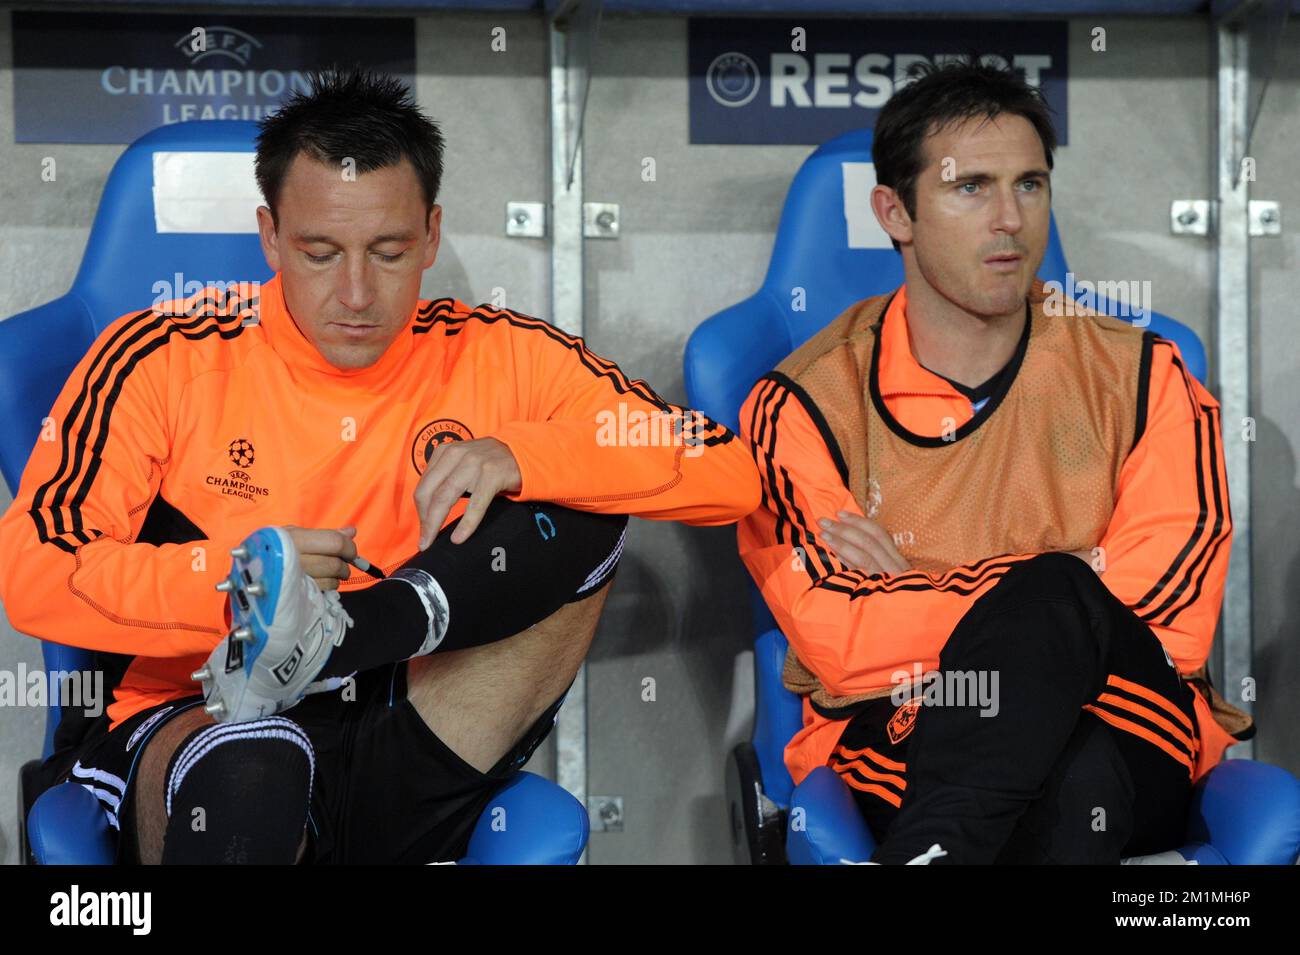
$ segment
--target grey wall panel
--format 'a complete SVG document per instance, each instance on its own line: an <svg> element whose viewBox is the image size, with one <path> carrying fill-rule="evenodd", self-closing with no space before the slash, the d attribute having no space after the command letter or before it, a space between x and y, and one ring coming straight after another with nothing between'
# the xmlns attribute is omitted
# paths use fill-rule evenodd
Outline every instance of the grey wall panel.
<svg viewBox="0 0 1300 955"><path fill-rule="evenodd" d="M1252 402L1257 431L1252 457L1253 513L1253 626L1258 693L1255 712L1259 727L1257 758L1300 772L1300 703L1293 689L1300 676L1300 461L1300 338L1296 301L1300 294L1300 183L1296 179L1295 143L1300 140L1300 24L1293 15L1278 56L1279 69L1264 98L1249 153L1256 159L1257 179L1251 191L1252 197L1280 202L1284 232L1278 237L1252 239ZM1225 422L1226 440L1241 440L1241 422Z"/></svg>
<svg viewBox="0 0 1300 955"><path fill-rule="evenodd" d="M1053 176L1054 208L1068 262L1078 277L1092 281L1150 281L1155 309L1190 326L1208 346L1214 258L1211 240L1172 236L1168 225L1171 200L1206 197L1210 181L1214 83L1206 25L1197 20L1169 19L1101 18L1070 21L1070 144L1059 150ZM1091 51L1093 28L1105 29L1106 52Z"/></svg>
<svg viewBox="0 0 1300 955"><path fill-rule="evenodd" d="M504 234L506 201L518 199L545 201L549 179L546 145L547 73L545 29L539 17L501 14L488 16L440 15L417 18L417 96L422 109L438 122L447 141L442 195L444 242L434 267L426 274L421 293L431 297L453 295L472 304L492 300L494 288L504 288L506 306L545 317L549 291L549 250L544 239L507 239ZM506 50L496 54L490 48L493 28L505 28Z"/></svg>
<svg viewBox="0 0 1300 955"><path fill-rule="evenodd" d="M611 16L602 23L584 133L587 201L620 203L621 239L588 242L586 329L592 347L619 360L629 374L648 379L669 401L685 401L681 362L686 336L708 315L751 294L763 278L785 190L810 147L689 146L688 142L686 20ZM731 714L733 693L744 699L747 687L734 687L734 660L751 642L744 569L736 555L734 528L702 528L635 522L630 558L625 561L614 597L628 614L628 625L608 613L591 669L591 793L624 796L625 831L593 834L590 855L593 863L727 862L730 855L722 793L725 732L729 722L745 724L750 713ZM642 677L656 678L657 702L645 704L639 695ZM655 182L642 180L643 160L655 162Z"/></svg>

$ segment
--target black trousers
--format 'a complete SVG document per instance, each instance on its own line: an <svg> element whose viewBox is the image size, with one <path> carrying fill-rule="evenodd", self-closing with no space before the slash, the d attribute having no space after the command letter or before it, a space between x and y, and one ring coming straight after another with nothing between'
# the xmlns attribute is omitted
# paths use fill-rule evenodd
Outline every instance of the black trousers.
<svg viewBox="0 0 1300 955"><path fill-rule="evenodd" d="M1045 554L1018 564L967 612L943 647L928 703L899 705L888 697L870 703L849 721L830 762L850 786L879 844L872 861L904 864L937 843L948 853L933 864L1114 864L1125 856L1168 850L1183 845L1198 739L1192 694L1151 629L1113 596L1086 563L1068 554Z"/></svg>

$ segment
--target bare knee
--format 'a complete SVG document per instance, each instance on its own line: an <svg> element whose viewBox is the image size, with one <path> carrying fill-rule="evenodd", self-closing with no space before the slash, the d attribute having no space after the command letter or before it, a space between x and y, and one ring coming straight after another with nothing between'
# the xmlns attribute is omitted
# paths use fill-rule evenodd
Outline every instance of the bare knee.
<svg viewBox="0 0 1300 955"><path fill-rule="evenodd" d="M587 598L566 604L549 617L510 639L515 645L501 650L510 653L520 668L539 681L537 697L545 697L543 708L571 683L589 650L613 581L605 584Z"/></svg>
<svg viewBox="0 0 1300 955"><path fill-rule="evenodd" d="M477 647L414 658L408 665L408 699L431 730L460 757L481 771L487 771L571 684L591 644L612 582L608 582L586 599L566 604L549 617L516 635Z"/></svg>

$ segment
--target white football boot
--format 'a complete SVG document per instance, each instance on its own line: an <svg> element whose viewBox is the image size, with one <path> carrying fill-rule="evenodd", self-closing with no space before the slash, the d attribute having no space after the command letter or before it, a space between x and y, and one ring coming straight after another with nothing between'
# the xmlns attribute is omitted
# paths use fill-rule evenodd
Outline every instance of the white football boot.
<svg viewBox="0 0 1300 955"><path fill-rule="evenodd" d="M206 711L219 722L238 722L267 717L293 707L309 692L327 688L321 685L310 686L354 622L342 607L337 590L323 591L301 568L294 541L283 528L272 526L258 529L231 552L233 559L230 575L216 587L229 595L232 620L232 633L214 649L206 664L191 676L202 684Z"/></svg>

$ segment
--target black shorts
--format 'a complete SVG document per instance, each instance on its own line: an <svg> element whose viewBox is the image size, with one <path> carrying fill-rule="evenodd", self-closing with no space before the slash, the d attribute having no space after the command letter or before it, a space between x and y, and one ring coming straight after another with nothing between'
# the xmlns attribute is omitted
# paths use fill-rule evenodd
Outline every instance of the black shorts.
<svg viewBox="0 0 1300 955"><path fill-rule="evenodd" d="M494 794L527 760L553 729L564 695L552 703L509 752L486 774L469 765L432 732L407 698L407 663L403 661L359 673L354 687L313 695L280 715L300 725L311 741L315 752L315 773L307 829L309 845L303 861L312 864L392 863L420 864L461 859L478 819ZM107 715L100 716L77 748L49 757L42 770L50 784L71 780L87 786L98 798L118 834L118 863L137 863L132 802L140 754L152 733L178 714L202 703L202 697L189 697L142 710L109 733Z"/></svg>

